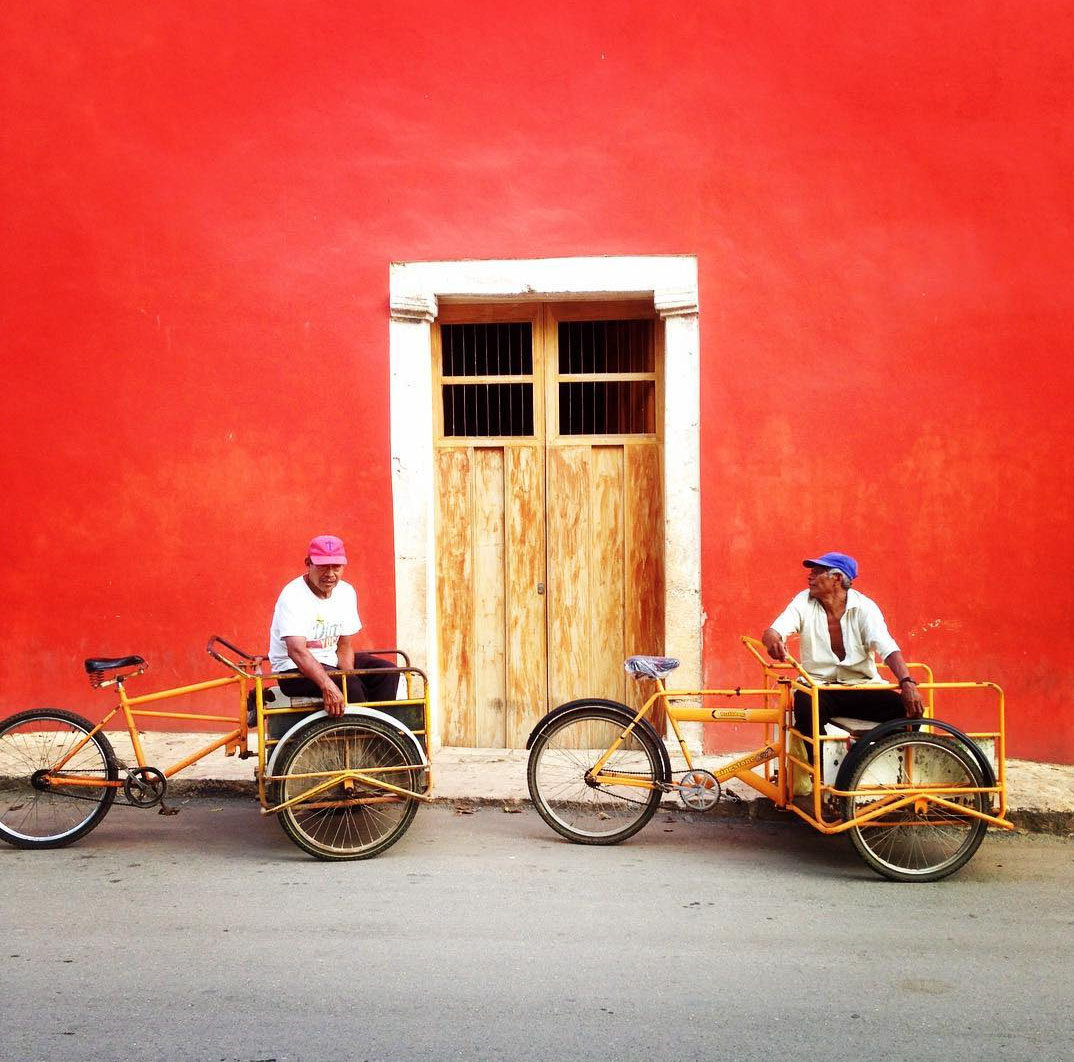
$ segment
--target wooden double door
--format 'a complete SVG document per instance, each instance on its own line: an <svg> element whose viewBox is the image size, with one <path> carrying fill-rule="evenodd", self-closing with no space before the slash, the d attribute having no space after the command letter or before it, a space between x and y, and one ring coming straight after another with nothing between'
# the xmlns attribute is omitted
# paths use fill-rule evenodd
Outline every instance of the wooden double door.
<svg viewBox="0 0 1074 1062"><path fill-rule="evenodd" d="M533 725L552 706L584 695L636 701L638 694L622 667L628 654L663 652L664 564L661 347L651 305L618 302L601 304L443 306L434 333L436 578L442 741L453 746L522 748Z"/></svg>

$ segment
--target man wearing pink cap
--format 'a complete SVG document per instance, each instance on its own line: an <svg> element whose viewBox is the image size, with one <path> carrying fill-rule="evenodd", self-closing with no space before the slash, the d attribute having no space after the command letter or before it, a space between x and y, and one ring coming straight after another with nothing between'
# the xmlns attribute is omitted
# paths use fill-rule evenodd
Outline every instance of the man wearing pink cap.
<svg viewBox="0 0 1074 1062"><path fill-rule="evenodd" d="M822 729L833 716L845 716L878 722L901 717L919 718L923 713L923 701L877 604L851 586L859 571L855 558L840 552L831 552L802 561L807 571L807 589L800 592L761 637L771 658L781 661L787 658L785 639L792 634L800 634L801 665L815 682L828 685L882 684L873 656L878 653L899 684L899 693L889 689L863 690L822 690L819 695L820 724ZM795 729L810 735L812 724L811 699L807 694L795 692Z"/></svg>
<svg viewBox="0 0 1074 1062"><path fill-rule="evenodd" d="M319 535L310 542L305 562L306 572L286 585L277 599L270 630L269 661L274 672L283 676L291 672L295 677L280 677L279 688L289 696L314 696L323 698L325 711L330 715L341 715L345 709L341 676L330 676L327 671L336 669L391 668L391 663L374 655L356 652L350 640L362 629L354 587L342 580L342 572L347 560L342 540L332 535ZM350 702L393 700L397 695L398 675L394 672L381 675L350 676L346 681Z"/></svg>

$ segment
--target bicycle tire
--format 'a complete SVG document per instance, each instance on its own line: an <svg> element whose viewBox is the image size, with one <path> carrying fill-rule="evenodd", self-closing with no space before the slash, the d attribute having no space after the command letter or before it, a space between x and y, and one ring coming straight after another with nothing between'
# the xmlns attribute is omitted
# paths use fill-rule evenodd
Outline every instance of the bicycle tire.
<svg viewBox="0 0 1074 1062"><path fill-rule="evenodd" d="M957 872L976 853L987 831L987 822L968 813L964 815L926 799L906 805L878 821L854 826L848 831L852 843L867 865L881 876L897 882L933 882ZM958 741L932 734L900 733L878 742L853 771L848 789L886 789L904 792L916 784L976 788L984 786L980 767ZM979 791L959 798L957 794L946 794L944 799L987 813L989 797ZM844 816L853 820L856 811L876 801L876 795L844 797Z"/></svg>
<svg viewBox="0 0 1074 1062"><path fill-rule="evenodd" d="M375 786L344 779L309 803L301 802L277 812L282 829L297 846L322 861L367 859L384 851L400 839L413 821L419 802L417 797L400 796ZM422 771L402 736L387 724L368 718L328 718L315 723L288 741L276 772L280 779L276 792L281 804L322 783L326 774L349 769L363 770L373 774L384 770L384 779L393 785L416 792Z"/></svg>
<svg viewBox="0 0 1074 1062"><path fill-rule="evenodd" d="M629 724L631 716L599 706L583 706L551 722L533 741L527 765L527 782L531 799L540 816L558 834L576 843L592 845L614 845L634 835L650 821L661 801L662 760L653 738L639 726L604 765L606 769L635 777L640 785L598 786L587 780L591 768Z"/></svg>
<svg viewBox="0 0 1074 1062"><path fill-rule="evenodd" d="M103 733L95 733L64 768L73 775L101 777L101 787L65 786L40 782L38 777L89 735L95 725L79 715L60 709L33 709L12 716L0 723L0 839L13 846L26 849L62 848L85 836L101 822L115 800L117 789L104 783L118 780L118 769L113 747Z"/></svg>

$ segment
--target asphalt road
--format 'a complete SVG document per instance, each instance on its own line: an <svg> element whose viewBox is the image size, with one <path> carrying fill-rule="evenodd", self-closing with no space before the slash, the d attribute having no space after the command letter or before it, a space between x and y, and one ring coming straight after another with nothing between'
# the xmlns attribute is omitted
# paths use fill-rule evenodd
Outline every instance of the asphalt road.
<svg viewBox="0 0 1074 1062"><path fill-rule="evenodd" d="M371 861L326 865L302 855L251 801L198 797L175 818L116 808L96 832L70 848L48 853L0 849L0 1053L4 1062L133 1059L305 1062L335 1060L735 1059L1005 1060L1074 1059L1074 841L1042 836L992 836L959 876L934 885L893 885L869 873L844 839L824 839L803 825L678 818L662 812L638 837L616 848L586 848L561 841L528 809L513 815L491 807L460 815L447 805L423 808L410 832L390 851Z"/></svg>

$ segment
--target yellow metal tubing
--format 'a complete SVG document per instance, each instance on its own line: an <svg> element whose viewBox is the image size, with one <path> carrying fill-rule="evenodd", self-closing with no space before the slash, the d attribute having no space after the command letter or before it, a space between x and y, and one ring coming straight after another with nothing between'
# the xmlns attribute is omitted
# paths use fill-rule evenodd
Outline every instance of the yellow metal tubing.
<svg viewBox="0 0 1074 1062"><path fill-rule="evenodd" d="M595 777L599 775L603 767L619 748L627 737L632 734L636 725L647 716L654 703L664 695L665 689L663 681L659 677L656 681L658 687L656 692L648 698L629 724L625 727L612 744L597 761L590 770L590 774Z"/></svg>
<svg viewBox="0 0 1074 1062"><path fill-rule="evenodd" d="M875 797L879 798L869 805L859 810L851 819L838 821L829 825L820 812L819 808L820 800L815 801L817 814L813 817L792 802L787 807L825 833L840 833L856 825L873 822L892 812L921 800L939 804L963 816L981 819L1005 829L1013 829L1013 824L1002 818L943 799L944 794L956 795L997 794L997 788L972 788L953 786L908 787L897 790L868 788L852 791L835 790L831 787L822 787L823 792L840 798L853 797ZM934 825L921 822L922 826Z"/></svg>
<svg viewBox="0 0 1074 1062"><path fill-rule="evenodd" d="M782 799L781 788L771 782L766 778L749 769L743 769L730 776L738 779L751 787L759 793L779 805ZM722 782L726 780L717 771L717 778Z"/></svg>
<svg viewBox="0 0 1074 1062"><path fill-rule="evenodd" d="M118 780L113 780L70 774L63 774L59 777L55 777L53 773L58 768L52 768L43 778L53 786L68 786L90 788L108 787L113 788L121 787L123 783Z"/></svg>
<svg viewBox="0 0 1074 1062"><path fill-rule="evenodd" d="M718 689L695 691L666 689L663 679L656 679L657 689L646 701L631 721L590 770L595 778L640 721L647 716L657 701L664 701L667 715L684 756L688 769L692 769L692 761L684 739L676 723L680 721L699 721L703 722L728 721L772 724L781 722L783 709L754 708L746 709L706 709L673 704L675 700L695 700L705 697L728 697L755 696L763 698L781 696L780 691L769 689Z"/></svg>
<svg viewBox="0 0 1074 1062"><path fill-rule="evenodd" d="M777 746L768 744L756 750L745 754L734 761L723 766L714 772L716 779L721 782L745 774L749 775L753 773L752 769L776 757L779 751ZM747 777L742 780L750 781Z"/></svg>
<svg viewBox="0 0 1074 1062"><path fill-rule="evenodd" d="M782 721L783 711L778 708L713 708L676 706L673 708L669 707L668 714L678 720L686 722L731 722L765 724L777 724Z"/></svg>
<svg viewBox="0 0 1074 1062"><path fill-rule="evenodd" d="M886 815L909 805L920 799L926 799L951 808L962 816L975 818L1004 829L1014 829L1013 824L996 816L943 800L937 794L919 790L910 792L895 800L874 805L872 810L831 826L821 823L815 824L823 832L833 834L845 832L853 827L871 823L877 824ZM964 794L977 791L963 790L954 790Z"/></svg>
<svg viewBox="0 0 1074 1062"><path fill-rule="evenodd" d="M245 737L247 728L243 727L234 730L175 764L162 770L165 777L169 778L214 751L229 743Z"/></svg>
<svg viewBox="0 0 1074 1062"><path fill-rule="evenodd" d="M813 763L791 754L782 740L779 752L780 779L777 787L764 780L776 805L787 808L824 833L840 833L862 820L861 816L848 823L829 824L824 818L824 802L827 796L842 797L853 795L824 785L821 774L822 752L825 742L844 740L819 734L819 692L824 689L851 690L859 687L815 683L791 654L784 663L771 660L761 641L745 635L741 640L747 649L762 667L769 696L780 696L783 717L772 724L785 734L798 736L813 752ZM937 682L931 667L915 661L907 666L923 672L924 680L918 684L925 699L925 719L934 718L935 690L993 690L997 696L998 728L994 731L968 734L971 739L990 738L995 741L996 787L971 789L914 788L899 806L916 799L925 799L1006 829L1013 827L1005 818L1007 807L1005 738L1005 694L997 684L987 681L955 682ZM694 706L686 709L668 704L669 718L709 722L744 721L762 721L764 709L752 710L753 717L719 711L713 712ZM986 793L997 797L999 806L995 816L944 801L941 794ZM812 814L795 804L789 782L793 768L807 772L812 779ZM810 697L812 733L806 734L794 729L790 715L795 691ZM765 791L757 782L758 776L754 771L732 772L733 764L717 773L717 778L738 777L759 791ZM696 700L700 693L692 691L672 691L666 696L692 697ZM899 689L898 684L893 683L867 684L870 689ZM717 694L748 692L742 691L706 691ZM890 809L890 804L876 814L883 815Z"/></svg>
<svg viewBox="0 0 1074 1062"><path fill-rule="evenodd" d="M400 799L393 795L373 796L362 795L339 800L304 801L302 807L310 809L345 808L350 807L364 807L375 805L391 803L398 804Z"/></svg>
<svg viewBox="0 0 1074 1062"><path fill-rule="evenodd" d="M217 689L240 683L243 677L236 675L218 679L210 680L190 685L134 696L127 696L124 690L123 697L132 707L136 705L174 698L181 696L213 689Z"/></svg>
<svg viewBox="0 0 1074 1062"><path fill-rule="evenodd" d="M120 708L116 705L100 722L95 725L75 747L67 752L50 770L59 771L90 742L93 736L102 731L106 724L116 715Z"/></svg>
<svg viewBox="0 0 1074 1062"><path fill-rule="evenodd" d="M137 718L144 718L148 717L181 720L187 720L211 722L225 722L233 724L237 721L235 715L224 716L195 713L170 712L147 710L132 710L131 715Z"/></svg>
<svg viewBox="0 0 1074 1062"><path fill-rule="evenodd" d="M139 733L133 715L129 699L126 693L123 682L118 684L120 704L123 711L137 766L143 767L147 765Z"/></svg>
<svg viewBox="0 0 1074 1062"><path fill-rule="evenodd" d="M591 774L594 782L606 785L613 785L640 788L650 790L661 788L652 782L636 775L620 775L615 772L601 772Z"/></svg>
<svg viewBox="0 0 1074 1062"><path fill-rule="evenodd" d="M337 771L331 772L323 771L299 773L289 773L285 775L275 775L269 776L268 781L279 782L289 779L294 780L305 780L339 775L350 768L343 768L343 771ZM367 768L362 769L369 775L389 774L395 774L423 769L423 765L419 764L402 765Z"/></svg>
<svg viewBox="0 0 1074 1062"><path fill-rule="evenodd" d="M678 725L677 718L669 711L667 717L678 743L688 771L693 771L693 762L685 739Z"/></svg>
<svg viewBox="0 0 1074 1062"><path fill-rule="evenodd" d="M272 807L262 809L262 814L273 814L290 807L310 800L344 781L353 780L403 796L420 800L424 802L431 802L432 798L427 795L414 792L371 777L363 771L350 770L335 773L318 785L297 796Z"/></svg>

